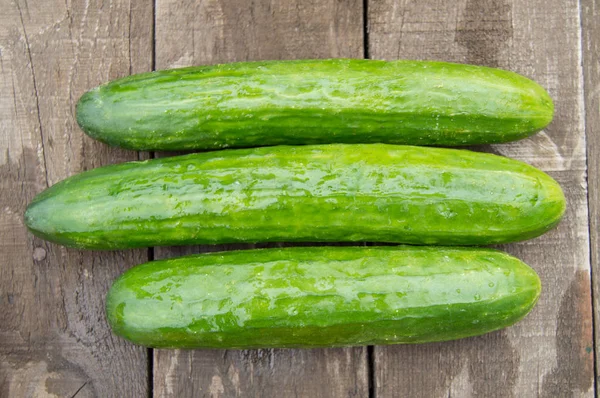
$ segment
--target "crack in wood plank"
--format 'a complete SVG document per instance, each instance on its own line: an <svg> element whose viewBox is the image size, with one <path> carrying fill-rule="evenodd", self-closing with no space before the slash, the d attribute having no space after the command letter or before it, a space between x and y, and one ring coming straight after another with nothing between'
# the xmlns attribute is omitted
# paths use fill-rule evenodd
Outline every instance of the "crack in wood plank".
<svg viewBox="0 0 600 398"><path fill-rule="evenodd" d="M79 393L89 382L90 381L85 381L87 382L84 382L82 386L80 386L70 398L75 398Z"/></svg>
<svg viewBox="0 0 600 398"><path fill-rule="evenodd" d="M41 118L39 97L37 81L32 57L30 44L20 5L18 0L15 1L15 2L19 15L21 24L23 31L27 54L31 70L37 113L37 117L40 135L40 140L43 163L43 168L45 175L46 187L49 187L49 183L45 150L44 137ZM28 12L27 2L25 0L26 8Z"/></svg>

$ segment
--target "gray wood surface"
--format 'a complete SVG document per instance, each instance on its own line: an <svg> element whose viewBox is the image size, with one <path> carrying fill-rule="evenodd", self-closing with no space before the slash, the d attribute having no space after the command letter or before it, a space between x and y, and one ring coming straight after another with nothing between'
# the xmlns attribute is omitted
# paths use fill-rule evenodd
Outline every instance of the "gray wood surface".
<svg viewBox="0 0 600 398"><path fill-rule="evenodd" d="M363 54L362 2L355 0L305 1L301 0L241 2L235 0L195 1L156 0L156 69L249 60L342 57L361 58ZM213 350L180 351L154 350L154 395L161 397L201 396L212 397L271 397L280 396L325 397L348 396L363 397L368 395L368 368L366 347L341 349L301 350L257 350L235 351ZM189 252L204 252L216 248L203 246L194 248L155 248L155 258L161 258ZM247 248L252 246L226 245L218 249Z"/></svg>
<svg viewBox="0 0 600 398"><path fill-rule="evenodd" d="M376 396L385 397L474 397L593 396L594 368L587 199L586 156L579 19L580 8L577 1L485 0L463 0L448 2L436 0L410 1L379 0L369 2L369 55L378 59L434 59L494 66L516 71L537 81L550 92L556 107L554 122L545 130L529 139L513 143L478 148L522 160L538 167L555 177L563 187L568 203L566 216L557 229L537 239L503 247L535 268L542 278L543 292L536 309L524 320L511 328L484 336L450 343L421 346L376 347L374 368Z"/></svg>
<svg viewBox="0 0 600 398"><path fill-rule="evenodd" d="M0 0L0 316L0 397L126 397L145 396L148 391L146 350L129 344L111 334L104 317L104 295L113 279L129 266L146 260L146 251L92 253L66 249L32 237L23 225L23 213L28 202L40 191L66 177L92 167L139 158L137 153L111 149L84 136L76 125L74 118L75 102L84 91L106 80L149 69L152 61L152 2L133 4L123 0L74 2L64 0L29 3L24 0Z"/></svg>
<svg viewBox="0 0 600 398"><path fill-rule="evenodd" d="M225 0L39 0L0 0L0 309L0 397L144 397L291 397L561 397L594 395L595 374L593 320L599 325L600 284L598 280L600 144L600 6L598 0L418 0L259 0L247 1ZM112 252L86 252L66 249L28 235L21 219L26 206L36 193L68 176L93 167L149 156L107 147L84 136L74 121L75 102L84 91L110 79L146 70L244 60L342 57L361 58L365 55L378 59L432 59L488 65L513 70L540 82L555 100L556 116L549 128L529 139L514 143L474 148L523 160L548 172L560 182L569 201L566 217L557 229L538 239L502 247L527 262L540 273L544 289L537 308L517 326L484 336L452 342L410 346L306 350L184 351L148 350L134 346L111 334L104 317L104 296L112 280L124 270L149 258L251 246L207 246Z"/></svg>
<svg viewBox="0 0 600 398"><path fill-rule="evenodd" d="M582 0L582 39L584 82L588 168L588 198L590 223L589 223L593 289L593 302L595 326L593 330L598 331L600 326L600 280L598 276L600 272L600 236L599 232L600 224L600 0ZM599 381L597 370L600 365L600 359L596 353L596 387ZM595 336L595 348L600 342L600 337L596 331Z"/></svg>

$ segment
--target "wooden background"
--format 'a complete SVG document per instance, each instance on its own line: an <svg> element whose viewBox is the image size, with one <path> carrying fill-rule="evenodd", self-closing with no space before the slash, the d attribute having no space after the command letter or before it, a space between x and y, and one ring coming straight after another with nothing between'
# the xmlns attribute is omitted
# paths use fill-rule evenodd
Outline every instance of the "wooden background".
<svg viewBox="0 0 600 398"><path fill-rule="evenodd" d="M594 319L598 326L598 280L590 278L598 269L600 118L600 0L583 0L147 0L0 0L0 397L436 397L551 397L594 396L596 377ZM71 175L101 165L165 154L136 153L107 147L84 136L74 122L75 103L83 92L105 81L138 72L189 65L248 60L330 57L392 59L433 59L479 64L511 69L536 80L549 91L556 104L556 119L545 131L518 143L477 148L520 159L547 171L562 184L569 202L566 217L557 229L538 239L503 247L537 269L545 286L538 306L524 321L504 331L454 342L429 345L306 350L189 351L146 350L111 335L104 317L103 298L112 280L127 268L150 259L212 248L158 249L95 253L66 249L28 235L21 218L28 202L43 189Z"/></svg>

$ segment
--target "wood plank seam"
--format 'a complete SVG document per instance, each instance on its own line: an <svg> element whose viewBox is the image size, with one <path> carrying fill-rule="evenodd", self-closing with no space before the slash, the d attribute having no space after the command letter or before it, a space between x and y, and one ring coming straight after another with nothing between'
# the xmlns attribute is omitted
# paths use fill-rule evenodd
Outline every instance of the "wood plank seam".
<svg viewBox="0 0 600 398"><path fill-rule="evenodd" d="M376 398L375 377L375 365L374 350L374 346L368 346L367 351L368 356L367 360L368 368L368 390L369 398Z"/></svg>
<svg viewBox="0 0 600 398"><path fill-rule="evenodd" d="M151 41L152 45L151 50L152 51L151 58L151 70L156 71L156 21L157 15L156 11L157 5L157 0L152 0L152 36ZM147 366L148 372L148 395L150 398L154 397L154 349L152 348L147 348L147 356L148 362ZM154 261L155 257L155 248L151 246L148 250L148 261ZM156 157L155 151L149 151L149 158L152 159Z"/></svg>
<svg viewBox="0 0 600 398"><path fill-rule="evenodd" d="M367 368L368 396L370 398L375 398L376 394L375 379L375 369L374 346L367 346ZM368 59L370 58L369 49L369 19L368 10L369 0L362 0L363 32L363 58ZM366 246L370 244L365 242Z"/></svg>
<svg viewBox="0 0 600 398"><path fill-rule="evenodd" d="M594 280L596 276L594 264L598 261L595 257L597 254L594 249L594 237L596 232L592 226L594 222L594 215L592 209L594 205L593 192L595 179L594 170L590 173L590 160L593 162L595 158L593 142L590 138L590 122L588 118L589 109L588 104L592 98L593 90L589 85L586 78L589 71L586 70L586 58L591 55L584 48L584 40L586 36L585 29L585 12L583 2L584 0L578 0L579 29L579 46L578 51L580 59L580 84L583 89L581 93L582 108L581 108L586 148L585 169L586 175L588 222L588 247L590 258L590 290L592 306L591 319L593 342L593 378L592 389L596 397L598 394L597 386L598 372L598 365L597 344L598 339L596 326L597 318L595 305L595 298ZM590 34L590 40L594 40L594 36ZM592 186L590 189L590 181L592 181ZM590 46L592 43L585 43ZM591 173L593 176L590 180Z"/></svg>
<svg viewBox="0 0 600 398"><path fill-rule="evenodd" d="M600 68L598 64L598 57L600 53L600 41L598 37L600 18L597 0L580 0L579 2L584 92L584 107L585 113L584 124L587 138L586 179L588 186L588 218L589 244L591 268L591 294L593 310L592 315L592 324L594 343L594 391L598 396L598 376L599 368L598 343L600 338L598 330L598 313L599 309L598 300L598 251L599 247L598 220L599 205L598 184L599 175L598 170L599 143L597 134L593 134L600 128L600 85L597 81L600 77Z"/></svg>
<svg viewBox="0 0 600 398"><path fill-rule="evenodd" d="M368 13L368 4L369 0L363 0L362 7L363 5L363 49L364 57L365 59L369 59L369 36Z"/></svg>

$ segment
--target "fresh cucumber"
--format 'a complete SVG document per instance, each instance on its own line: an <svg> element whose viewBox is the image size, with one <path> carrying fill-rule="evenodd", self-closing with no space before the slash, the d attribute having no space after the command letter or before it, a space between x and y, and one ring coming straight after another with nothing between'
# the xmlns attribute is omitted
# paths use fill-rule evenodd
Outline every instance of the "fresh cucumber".
<svg viewBox="0 0 600 398"><path fill-rule="evenodd" d="M114 332L137 344L165 348L240 348L293 347L327 347L375 344L418 343L456 339L481 334L511 325L526 315L536 303L541 289L540 280L534 271L516 258L495 250L439 247L301 247L212 253L146 263L128 270L111 286L106 303L108 319Z"/></svg>
<svg viewBox="0 0 600 398"><path fill-rule="evenodd" d="M83 95L77 106L77 122L87 134L109 144L137 150L170 150L260 146L284 144L365 143L386 143L416 145L442 145L446 146L506 142L526 137L545 127L553 118L553 103L547 92L536 83L516 73L486 67L438 62L331 59L287 61L247 62L169 70L133 75L98 87Z"/></svg>
<svg viewBox="0 0 600 398"><path fill-rule="evenodd" d="M375 144L273 147L218 151L107 166L82 173L56 184L36 197L26 210L25 221L33 233L48 240L80 248L109 249L171 245L282 241L370 241L420 244L479 245L523 240L540 235L558 223L565 209L565 198L559 185L548 175L524 163L495 155L460 150Z"/></svg>

